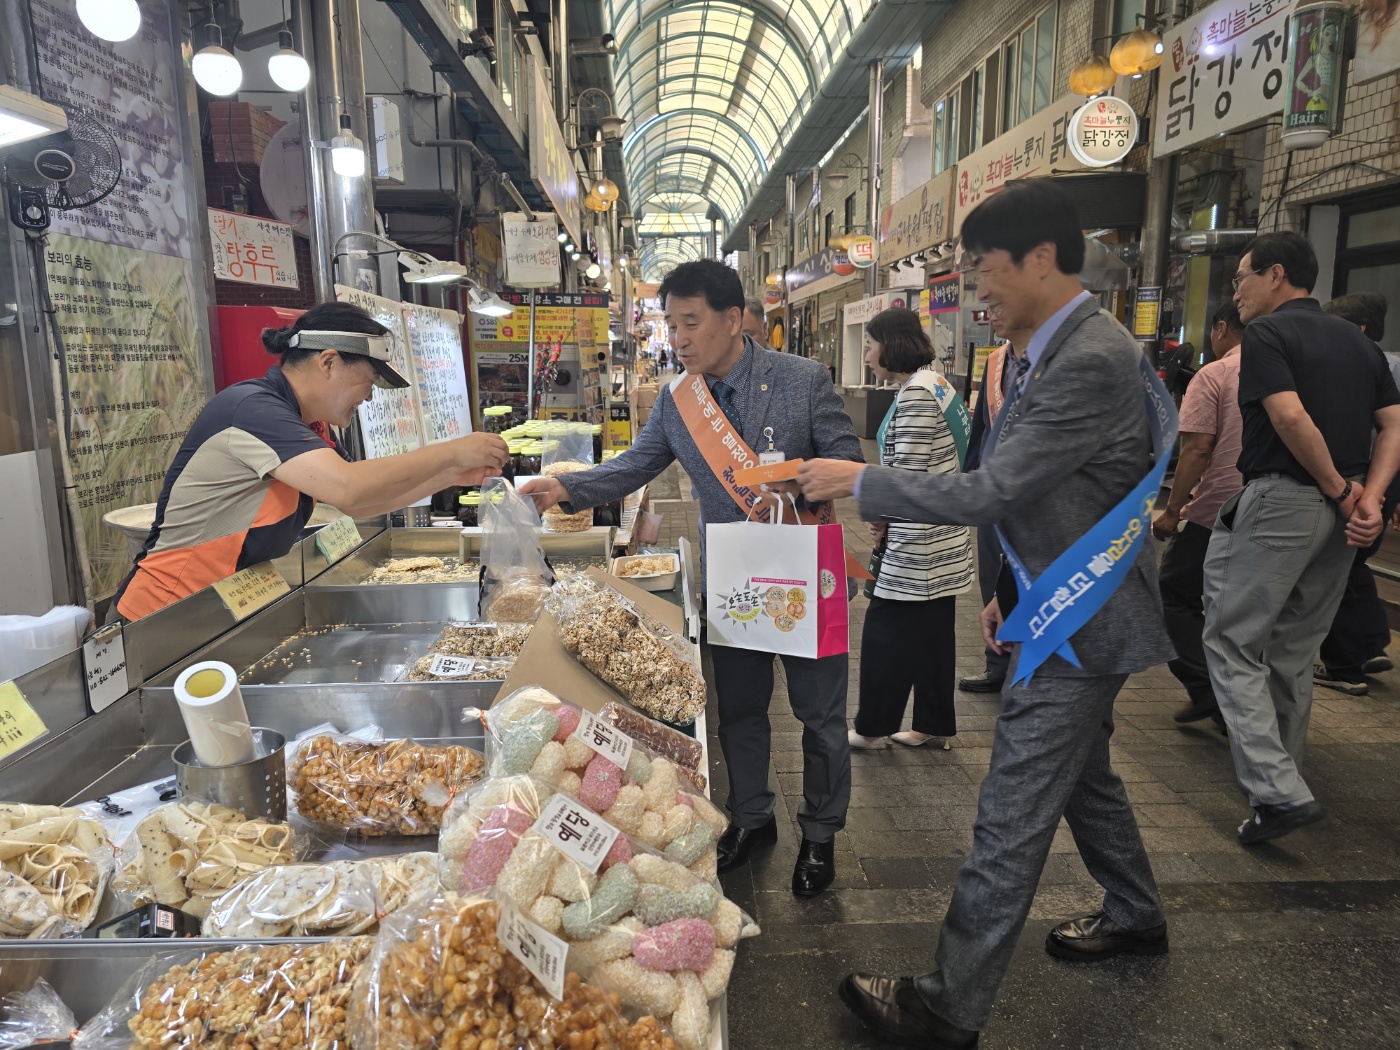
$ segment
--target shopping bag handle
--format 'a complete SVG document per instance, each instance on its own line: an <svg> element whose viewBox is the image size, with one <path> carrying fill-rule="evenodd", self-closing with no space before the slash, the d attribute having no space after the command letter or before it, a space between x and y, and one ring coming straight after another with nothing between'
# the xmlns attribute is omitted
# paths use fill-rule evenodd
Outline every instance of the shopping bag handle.
<svg viewBox="0 0 1400 1050"><path fill-rule="evenodd" d="M761 492L753 507L749 511L747 517L748 521L755 524L766 524L753 517L754 512L763 504L763 495L772 496L777 509L775 520L766 523L772 525L784 525L783 496L787 497L792 506L794 517L794 524L800 524L799 516L796 505L795 497L790 493L767 490L765 486L760 486Z"/></svg>

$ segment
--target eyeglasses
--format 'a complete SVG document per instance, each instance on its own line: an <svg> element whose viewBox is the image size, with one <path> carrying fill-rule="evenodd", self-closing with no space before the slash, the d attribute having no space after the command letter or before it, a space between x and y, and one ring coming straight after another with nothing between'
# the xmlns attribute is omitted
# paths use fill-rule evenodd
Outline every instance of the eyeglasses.
<svg viewBox="0 0 1400 1050"><path fill-rule="evenodd" d="M1266 271L1265 270L1252 270L1241 273L1237 273L1232 279L1232 288L1237 291L1244 280L1249 276L1260 274Z"/></svg>

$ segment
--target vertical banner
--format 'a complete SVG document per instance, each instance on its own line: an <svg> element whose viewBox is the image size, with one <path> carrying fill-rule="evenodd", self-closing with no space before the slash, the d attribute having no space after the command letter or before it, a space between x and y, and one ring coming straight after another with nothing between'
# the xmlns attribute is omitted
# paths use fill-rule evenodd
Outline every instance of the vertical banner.
<svg viewBox="0 0 1400 1050"><path fill-rule="evenodd" d="M402 310L407 341L416 380L423 437L428 445L472 433L472 423L463 356L461 331L462 317L454 311L404 304Z"/></svg>
<svg viewBox="0 0 1400 1050"><path fill-rule="evenodd" d="M411 451L422 445L419 402L414 370L406 342L402 304L364 291L337 284L335 290L337 300L361 307L389 330L390 363L410 383L407 388L394 390L375 387L371 400L359 406L358 411L367 458L379 458Z"/></svg>

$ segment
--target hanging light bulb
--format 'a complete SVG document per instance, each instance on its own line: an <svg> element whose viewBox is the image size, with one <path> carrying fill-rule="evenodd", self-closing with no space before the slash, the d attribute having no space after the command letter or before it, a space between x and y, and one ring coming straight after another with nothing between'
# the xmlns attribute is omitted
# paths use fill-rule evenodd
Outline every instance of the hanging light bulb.
<svg viewBox="0 0 1400 1050"><path fill-rule="evenodd" d="M1160 66L1163 59L1163 45L1160 37L1142 27L1138 27L1115 43L1109 55L1110 64L1117 74L1136 78Z"/></svg>
<svg viewBox="0 0 1400 1050"><path fill-rule="evenodd" d="M595 262L589 264L585 271L585 276L589 279L595 279L601 275L601 267Z"/></svg>
<svg viewBox="0 0 1400 1050"><path fill-rule="evenodd" d="M193 76L201 88L215 96L231 96L237 92L242 83L242 70L237 58L222 46L222 34L219 25L211 23L206 26L206 45L194 55L191 65Z"/></svg>
<svg viewBox="0 0 1400 1050"><path fill-rule="evenodd" d="M576 250L570 253L570 257L572 261L576 261L580 259L580 253Z"/></svg>
<svg viewBox="0 0 1400 1050"><path fill-rule="evenodd" d="M332 166L337 175L350 178L358 178L364 175L366 163L365 145L353 134L349 115L344 113L340 117L340 133L330 140Z"/></svg>
<svg viewBox="0 0 1400 1050"><path fill-rule="evenodd" d="M1084 60L1071 71L1069 77L1069 87L1072 92L1092 98L1109 90L1115 86L1117 79L1117 74L1107 58L1095 53Z"/></svg>
<svg viewBox="0 0 1400 1050"><path fill-rule="evenodd" d="M308 62L294 47L292 34L286 29L279 32L279 49L269 58L268 69L270 77L278 87L285 91L295 93L302 91L309 82L311 72Z"/></svg>
<svg viewBox="0 0 1400 1050"><path fill-rule="evenodd" d="M137 0L77 0L76 9L79 19L88 30L101 39L112 42L120 42L130 39L140 29L141 15Z"/></svg>
<svg viewBox="0 0 1400 1050"><path fill-rule="evenodd" d="M616 184L610 179L605 176L594 182L593 191L600 199L610 204L618 199L620 192Z"/></svg>
<svg viewBox="0 0 1400 1050"><path fill-rule="evenodd" d="M563 244L569 241L569 234L565 231L561 231L557 237L559 243Z"/></svg>

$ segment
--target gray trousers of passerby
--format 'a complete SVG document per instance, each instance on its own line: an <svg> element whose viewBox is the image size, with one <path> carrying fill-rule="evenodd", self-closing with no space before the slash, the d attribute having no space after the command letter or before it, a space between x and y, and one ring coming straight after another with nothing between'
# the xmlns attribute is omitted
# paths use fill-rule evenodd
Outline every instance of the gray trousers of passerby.
<svg viewBox="0 0 1400 1050"><path fill-rule="evenodd" d="M1345 524L1337 510L1315 487L1285 476L1271 475L1250 481L1232 512L1228 501L1212 533L1204 567L1204 643L1212 685L1226 723L1237 776L1251 806L1300 805L1314 798L1300 772L1312 703L1312 660L1337 611L1355 551L1346 544Z"/></svg>
<svg viewBox="0 0 1400 1050"><path fill-rule="evenodd" d="M917 992L933 1011L955 1026L976 1031L984 1028L1025 922L1060 819L1065 817L1086 868L1105 890L1103 910L1110 920L1130 929L1144 929L1164 922L1160 897L1124 785L1110 764L1109 742L1113 729L1113 704L1126 675L1067 678L1036 676L1029 682L1004 687L1001 712L996 723L989 771L981 786L971 855L961 868L935 953L935 970L914 979Z"/></svg>

